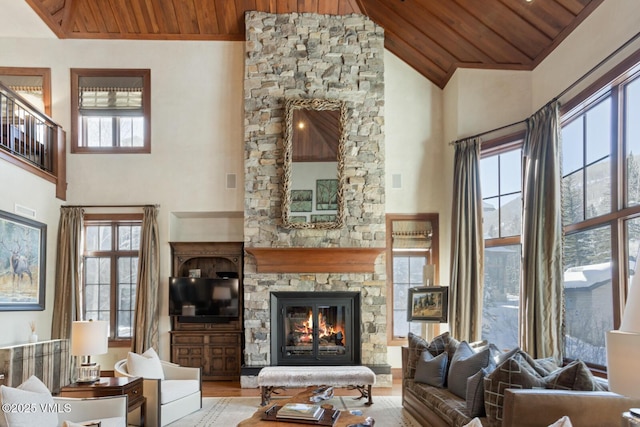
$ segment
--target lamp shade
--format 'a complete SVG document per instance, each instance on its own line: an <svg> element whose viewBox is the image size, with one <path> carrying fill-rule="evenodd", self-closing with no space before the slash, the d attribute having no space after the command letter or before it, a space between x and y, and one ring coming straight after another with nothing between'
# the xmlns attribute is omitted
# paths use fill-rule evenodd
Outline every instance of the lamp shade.
<svg viewBox="0 0 640 427"><path fill-rule="evenodd" d="M105 321L75 321L72 323L71 340L71 355L78 356L88 356L108 353L108 323Z"/></svg>
<svg viewBox="0 0 640 427"><path fill-rule="evenodd" d="M634 274L629 290L620 330L609 331L606 335L607 367L609 389L614 392L629 397L640 398L640 276L640 270Z"/></svg>

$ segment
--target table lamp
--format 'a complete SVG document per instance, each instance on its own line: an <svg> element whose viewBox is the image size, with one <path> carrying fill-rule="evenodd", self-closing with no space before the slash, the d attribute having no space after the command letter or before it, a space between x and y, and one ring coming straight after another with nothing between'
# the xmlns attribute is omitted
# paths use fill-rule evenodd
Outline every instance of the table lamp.
<svg viewBox="0 0 640 427"><path fill-rule="evenodd" d="M108 350L108 323L105 321L91 321L75 321L72 323L71 340L71 355L80 357L81 359L86 356L86 361L81 362L78 366L78 377L76 381L79 383L93 383L99 380L100 374L100 365L94 362L92 363L90 357L93 355L105 354Z"/></svg>
<svg viewBox="0 0 640 427"><path fill-rule="evenodd" d="M607 366L609 389L617 394L640 399L640 271L636 271L633 277L629 291L620 329L606 332ZM627 421L627 425L640 426L640 408L631 408L629 412L623 414L623 418Z"/></svg>

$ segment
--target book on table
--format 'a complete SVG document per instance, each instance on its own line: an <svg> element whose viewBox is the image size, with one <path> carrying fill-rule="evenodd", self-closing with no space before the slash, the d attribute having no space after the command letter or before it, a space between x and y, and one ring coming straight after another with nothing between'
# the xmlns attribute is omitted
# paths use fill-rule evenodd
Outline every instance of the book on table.
<svg viewBox="0 0 640 427"><path fill-rule="evenodd" d="M288 418L304 420L317 420L321 419L324 411L324 409L319 405L300 403L287 403L278 410L276 417L279 418Z"/></svg>

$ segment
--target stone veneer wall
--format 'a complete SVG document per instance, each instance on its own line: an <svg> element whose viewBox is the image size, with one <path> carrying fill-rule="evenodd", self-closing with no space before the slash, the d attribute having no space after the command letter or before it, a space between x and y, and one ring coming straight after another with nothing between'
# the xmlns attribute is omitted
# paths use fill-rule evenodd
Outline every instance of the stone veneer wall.
<svg viewBox="0 0 640 427"><path fill-rule="evenodd" d="M384 43L383 29L363 15L334 16L313 14L273 14L261 12L248 12L245 17L246 27L246 45L244 90L245 134L245 221L244 230L246 247L385 247L384 142L383 123L384 101L383 59ZM284 98L322 98L346 101L348 116L345 168L346 181L345 198L346 227L336 230L315 230L285 229L280 227L283 165ZM257 367L270 365L270 318L269 293L275 291L360 291L362 298L362 363L369 365L387 365L387 339L385 267L384 254L377 258L374 273L358 274L257 274L255 258L246 253L244 267L244 289L245 367ZM255 378L242 375L243 386L255 387ZM391 384L391 375L378 375L378 385Z"/></svg>

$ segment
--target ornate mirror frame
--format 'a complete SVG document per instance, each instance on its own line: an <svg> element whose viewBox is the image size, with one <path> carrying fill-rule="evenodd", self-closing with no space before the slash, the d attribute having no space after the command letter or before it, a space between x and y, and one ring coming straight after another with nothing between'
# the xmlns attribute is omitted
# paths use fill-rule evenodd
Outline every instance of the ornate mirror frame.
<svg viewBox="0 0 640 427"><path fill-rule="evenodd" d="M282 208L282 224L283 228L304 229L335 229L342 228L345 222L344 195L345 180L344 169L347 115L345 102L337 100L315 99L287 99L285 103L284 166ZM327 222L297 222L292 220L290 213L292 194L291 196L292 183L294 126L293 121L294 112L301 109L320 111L333 110L339 110L339 130L336 159L337 165L337 209L335 221Z"/></svg>

